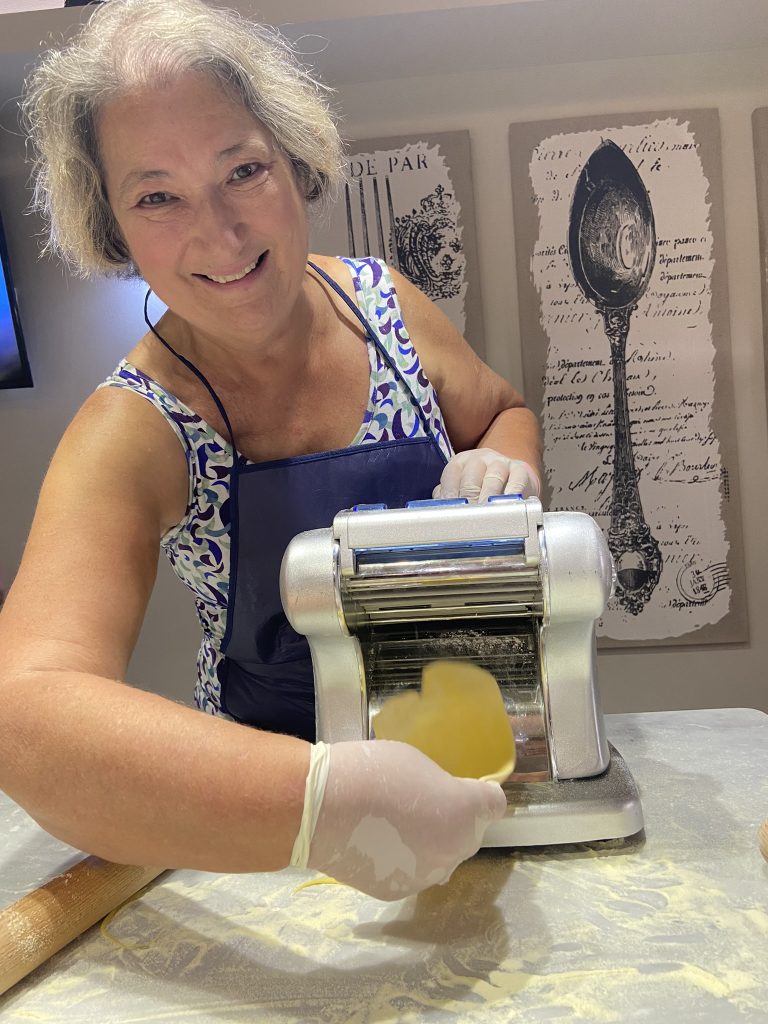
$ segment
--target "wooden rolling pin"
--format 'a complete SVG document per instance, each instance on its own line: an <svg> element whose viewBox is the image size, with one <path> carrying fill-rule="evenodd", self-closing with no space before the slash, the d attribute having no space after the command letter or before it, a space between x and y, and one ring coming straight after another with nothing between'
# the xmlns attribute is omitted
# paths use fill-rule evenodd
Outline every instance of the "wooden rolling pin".
<svg viewBox="0 0 768 1024"><path fill-rule="evenodd" d="M766 819L761 826L758 833L759 845L762 855L767 862L768 860L768 819Z"/></svg>
<svg viewBox="0 0 768 1024"><path fill-rule="evenodd" d="M162 873L166 869L120 865L89 856L0 912L0 995Z"/></svg>

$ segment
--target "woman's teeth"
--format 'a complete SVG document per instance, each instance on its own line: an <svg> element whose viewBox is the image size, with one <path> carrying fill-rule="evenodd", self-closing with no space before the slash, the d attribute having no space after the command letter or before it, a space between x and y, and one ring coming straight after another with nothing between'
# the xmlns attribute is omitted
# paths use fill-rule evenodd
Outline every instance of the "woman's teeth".
<svg viewBox="0 0 768 1024"><path fill-rule="evenodd" d="M224 276L206 275L212 281L223 284L230 283L241 279L254 270L259 262L259 258L240 272L234 275Z"/></svg>

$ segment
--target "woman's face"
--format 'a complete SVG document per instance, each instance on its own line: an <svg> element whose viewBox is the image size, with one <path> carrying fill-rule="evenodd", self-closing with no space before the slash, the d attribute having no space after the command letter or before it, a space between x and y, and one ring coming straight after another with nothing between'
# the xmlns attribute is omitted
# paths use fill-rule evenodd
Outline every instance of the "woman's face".
<svg viewBox="0 0 768 1024"><path fill-rule="evenodd" d="M123 97L106 104L98 121L98 135L108 197L131 256L153 291L178 315L207 336L266 340L283 330L298 298L304 277L308 245L308 229L305 206L289 160L275 144L268 130L225 90L204 74L190 73L171 85Z"/></svg>

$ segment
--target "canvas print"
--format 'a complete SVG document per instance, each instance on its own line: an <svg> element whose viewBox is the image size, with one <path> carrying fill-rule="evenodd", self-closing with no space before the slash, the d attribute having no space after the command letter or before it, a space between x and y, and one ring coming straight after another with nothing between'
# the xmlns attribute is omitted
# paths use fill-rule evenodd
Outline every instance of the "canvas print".
<svg viewBox="0 0 768 1024"><path fill-rule="evenodd" d="M331 255L380 257L415 284L438 305L481 356L484 351L482 317L475 234L469 132L463 131L357 141L348 147L347 181L342 198L327 221L313 228L312 248Z"/></svg>
<svg viewBox="0 0 768 1024"><path fill-rule="evenodd" d="M752 117L758 210L758 224L761 264L761 281L766 379L766 385L768 389L768 106L754 110Z"/></svg>
<svg viewBox="0 0 768 1024"><path fill-rule="evenodd" d="M723 235L718 115L715 111L691 111L517 124L509 129L526 395L541 414L545 440L546 500L548 507L580 509L595 517L606 532L616 571L615 593L598 629L605 645L622 645L744 641L748 636L734 427L727 413L733 402Z"/></svg>

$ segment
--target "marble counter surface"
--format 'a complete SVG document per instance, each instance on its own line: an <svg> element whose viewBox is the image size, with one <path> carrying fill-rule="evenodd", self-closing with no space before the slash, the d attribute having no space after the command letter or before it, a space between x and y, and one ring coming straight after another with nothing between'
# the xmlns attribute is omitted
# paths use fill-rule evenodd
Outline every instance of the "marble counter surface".
<svg viewBox="0 0 768 1024"><path fill-rule="evenodd" d="M768 715L750 709L606 716L607 735L624 756L638 784L646 820L645 833L628 841L512 851L485 851L458 869L450 883L396 904L381 903L341 886L298 887L312 875L295 871L243 876L181 871L166 874L140 896L76 941L0 999L0 1021L75 1024L298 1022L305 1024L383 1024L387 1022L621 1022L768 1022L768 867L759 854L756 829L768 813ZM0 796L0 907L69 866L81 855L46 836L13 802Z"/></svg>

